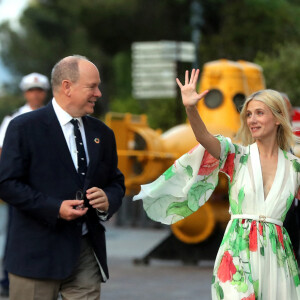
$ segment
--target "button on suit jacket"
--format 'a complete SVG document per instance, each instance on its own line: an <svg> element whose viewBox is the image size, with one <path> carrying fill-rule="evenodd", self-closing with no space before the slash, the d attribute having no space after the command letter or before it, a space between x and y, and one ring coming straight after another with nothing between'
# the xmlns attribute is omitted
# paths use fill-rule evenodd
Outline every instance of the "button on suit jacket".
<svg viewBox="0 0 300 300"><path fill-rule="evenodd" d="M96 255L108 279L105 237L105 228L101 223L95 209L90 206L86 216L72 221L68 221L58 218L60 206L63 200L75 199L75 192L83 187L74 165L61 128L51 102L45 107L20 116L11 121L6 134L0 160L0 197L12 206L12 216L9 228L5 259L5 266L9 272L20 276L45 279L63 279L69 276L74 268L80 253L80 242L82 231L82 223L86 222L91 242ZM86 115L83 120L89 157L89 164L83 189L86 190L92 187L98 187L104 190L109 200L108 220L117 211L121 204L125 189L124 184L124 177L117 167L117 158L115 138L112 130L99 120Z"/></svg>

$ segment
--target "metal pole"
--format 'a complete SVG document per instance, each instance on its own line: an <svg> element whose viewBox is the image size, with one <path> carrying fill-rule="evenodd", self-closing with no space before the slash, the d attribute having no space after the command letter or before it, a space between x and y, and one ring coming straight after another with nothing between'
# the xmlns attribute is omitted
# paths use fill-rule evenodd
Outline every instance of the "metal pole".
<svg viewBox="0 0 300 300"><path fill-rule="evenodd" d="M195 60L192 67L196 69L199 68L199 49L201 37L201 33L200 29L203 24L202 12L203 12L202 6L198 0L193 0L190 7L191 12L190 23L190 24L192 28L191 39L195 46L196 55L195 56Z"/></svg>

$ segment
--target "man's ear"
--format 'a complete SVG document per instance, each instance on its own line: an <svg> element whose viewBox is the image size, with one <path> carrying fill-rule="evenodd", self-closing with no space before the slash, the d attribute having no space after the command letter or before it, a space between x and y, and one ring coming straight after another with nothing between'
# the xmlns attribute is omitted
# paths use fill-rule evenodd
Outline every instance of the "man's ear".
<svg viewBox="0 0 300 300"><path fill-rule="evenodd" d="M72 83L68 80L63 80L62 83L62 90L63 92L66 96L70 97L71 93L71 91Z"/></svg>

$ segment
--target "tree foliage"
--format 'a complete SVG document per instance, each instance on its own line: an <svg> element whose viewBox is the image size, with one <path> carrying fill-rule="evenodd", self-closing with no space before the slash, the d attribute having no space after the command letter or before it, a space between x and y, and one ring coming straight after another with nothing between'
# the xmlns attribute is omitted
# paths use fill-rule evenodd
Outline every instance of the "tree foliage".
<svg viewBox="0 0 300 300"><path fill-rule="evenodd" d="M7 23L0 26L1 56L4 62L17 77L35 71L45 74L49 77L53 65L62 57L73 54L85 55L99 67L102 81L101 87L103 96L96 108L96 115L99 116L109 110L147 113L153 127L171 127L183 121L175 99L163 100L151 100L146 104L131 97L131 43L138 41L153 41L164 40L191 41L192 30L199 29L201 33L199 56L201 64L215 59L224 58L235 60L242 59L253 61L260 52L259 61L267 68L265 71L267 79L273 86L278 86L275 69L268 69L268 61L279 53L278 46L293 42L296 46L300 41L300 4L295 0L198 0L202 7L202 12L196 16L197 22L191 22L191 5L195 0L78 0L70 2L63 0L35 0L24 12L20 21L22 31L16 31ZM288 62L285 66L288 72L288 66L293 73L295 69ZM288 85L291 90L296 87ZM275 80L271 82L271 75Z"/></svg>
<svg viewBox="0 0 300 300"><path fill-rule="evenodd" d="M103 114L109 107L109 99L123 98L125 103L131 97L131 67L130 52L132 42L137 41L169 39L189 40L188 18L189 14L187 7L190 1L182 0L170 0L159 2L155 6L151 0L109 0L78 0L71 3L62 0L41 0L35 2L25 10L20 21L22 32L15 32L6 22L0 29L2 48L1 56L5 64L17 75L25 74L34 71L49 75L54 64L62 57L76 53L87 56L99 67L102 81L103 100L99 101L96 110L96 114ZM179 16L178 11L182 12Z"/></svg>
<svg viewBox="0 0 300 300"><path fill-rule="evenodd" d="M277 90L288 94L292 104L296 106L300 106L300 79L299 66L296 62L300 61L300 45L295 43L288 43L281 45L277 46L273 54L270 55L262 53L258 54L255 62L259 64L263 67L266 81L266 87Z"/></svg>
<svg viewBox="0 0 300 300"><path fill-rule="evenodd" d="M152 0L109 0L96 0L92 1L80 0L71 3L61 0L49 0L47 1L38 1L26 9L21 19L22 32L16 32L11 29L8 24L3 25L1 29L3 47L2 54L3 60L13 71L24 73L29 72L34 68L38 71L50 72L54 63L60 58L73 53L81 53L91 58L97 65L106 66L111 66L111 59L120 52L129 52L133 41L169 39L189 39L187 27L189 14L186 7L190 1L183 0L167 0L154 5ZM184 13L176 14L179 10Z"/></svg>
<svg viewBox="0 0 300 300"><path fill-rule="evenodd" d="M17 107L19 107L24 104L24 100L19 94L18 96L14 95L6 95L2 97L0 97L0 120L1 120L7 115L11 115Z"/></svg>
<svg viewBox="0 0 300 300"><path fill-rule="evenodd" d="M245 59L243 60L253 61L258 52L267 53L272 53L274 48L278 43L282 43L294 41L300 42L300 8L299 3L293 3L296 1L276 0L213 0L209 1L203 1L204 8L206 12L206 19L203 29L203 37L201 45L201 53L204 61L213 60L217 58L225 58L234 60Z"/></svg>

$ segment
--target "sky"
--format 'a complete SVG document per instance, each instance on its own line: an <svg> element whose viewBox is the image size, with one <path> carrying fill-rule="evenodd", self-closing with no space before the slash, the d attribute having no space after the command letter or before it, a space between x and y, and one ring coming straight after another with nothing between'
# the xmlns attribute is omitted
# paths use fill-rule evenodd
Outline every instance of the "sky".
<svg viewBox="0 0 300 300"><path fill-rule="evenodd" d="M29 1L30 0L0 0L0 23L1 23L8 20L10 21L12 25L17 24L17 22L18 18ZM3 82L5 82L11 80L11 77L8 70L4 67L0 57L0 87ZM1 49L1 44L0 46L0 51Z"/></svg>
<svg viewBox="0 0 300 300"><path fill-rule="evenodd" d="M16 20L22 11L26 6L28 2L28 0L0 0L0 22L1 22L8 19L9 20Z"/></svg>

